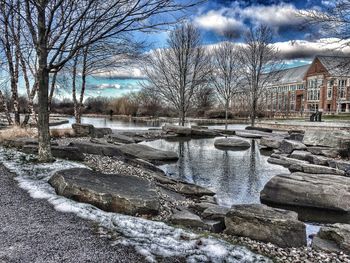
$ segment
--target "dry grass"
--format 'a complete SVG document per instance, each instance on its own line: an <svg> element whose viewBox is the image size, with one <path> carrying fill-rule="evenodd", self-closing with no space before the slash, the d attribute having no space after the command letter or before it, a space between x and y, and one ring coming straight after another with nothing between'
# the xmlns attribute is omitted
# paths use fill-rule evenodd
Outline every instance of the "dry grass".
<svg viewBox="0 0 350 263"><path fill-rule="evenodd" d="M33 138L37 137L37 130L34 128L22 128L17 126L13 126L2 130L0 130L0 142L2 142L5 140L19 138Z"/></svg>
<svg viewBox="0 0 350 263"><path fill-rule="evenodd" d="M74 130L70 128L65 128L67 129L50 129L50 134L52 138L56 138L73 137L75 136Z"/></svg>

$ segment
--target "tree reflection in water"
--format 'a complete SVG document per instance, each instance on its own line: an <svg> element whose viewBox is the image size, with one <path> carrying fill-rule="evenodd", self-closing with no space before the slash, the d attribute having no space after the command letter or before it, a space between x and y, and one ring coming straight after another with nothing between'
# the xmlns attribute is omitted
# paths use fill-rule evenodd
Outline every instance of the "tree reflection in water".
<svg viewBox="0 0 350 263"><path fill-rule="evenodd" d="M260 154L259 146L253 139L251 148L244 151L225 151L214 148L214 139L198 139L186 140L182 139L179 141L171 141L159 140L143 143L159 149L175 151L179 154L179 160L175 163L164 165L160 167L171 177L200 185L208 188L216 192L218 201L222 205L231 206L232 204L253 203L260 203L260 192L265 184L275 175L283 173L290 173L287 169L280 166L267 163L267 157Z"/></svg>

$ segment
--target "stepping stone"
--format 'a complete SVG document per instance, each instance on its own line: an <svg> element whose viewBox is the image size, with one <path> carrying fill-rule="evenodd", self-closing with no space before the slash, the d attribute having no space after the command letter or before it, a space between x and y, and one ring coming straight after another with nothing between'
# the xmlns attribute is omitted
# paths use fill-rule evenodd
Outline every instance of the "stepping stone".
<svg viewBox="0 0 350 263"><path fill-rule="evenodd" d="M54 174L49 181L50 185L54 187L56 193L79 202L88 203L94 205L102 210L130 215L141 215L158 214L160 205L155 185L144 179L135 176L114 174L105 174L84 168L75 168L58 171Z"/></svg>

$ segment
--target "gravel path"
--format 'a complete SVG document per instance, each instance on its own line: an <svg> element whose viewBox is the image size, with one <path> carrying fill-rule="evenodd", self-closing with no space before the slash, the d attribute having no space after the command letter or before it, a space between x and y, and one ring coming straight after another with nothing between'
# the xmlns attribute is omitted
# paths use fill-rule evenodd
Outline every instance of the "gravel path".
<svg viewBox="0 0 350 263"><path fill-rule="evenodd" d="M43 262L47 263L54 262L127 262L144 262L145 260L135 252L133 248L121 246L111 246L107 238L99 237L97 233L97 227L91 222L82 219L73 214L57 212L46 200L32 199L26 192L17 186L12 174L0 164L0 262L32 262L39 263Z"/></svg>

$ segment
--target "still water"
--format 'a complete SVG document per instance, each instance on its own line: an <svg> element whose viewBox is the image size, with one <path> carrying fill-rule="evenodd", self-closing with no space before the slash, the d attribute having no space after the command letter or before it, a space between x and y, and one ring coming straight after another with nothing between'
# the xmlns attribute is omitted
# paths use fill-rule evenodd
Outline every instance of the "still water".
<svg viewBox="0 0 350 263"><path fill-rule="evenodd" d="M83 124L91 124L96 127L101 128L105 127L110 128L114 130L131 130L129 129L145 130L151 128L159 128L167 122L157 120L141 121L120 119L107 117L82 117L81 122ZM72 115L68 117L64 117L70 122L65 124L51 127L53 128L71 128L72 123L75 123L75 119ZM229 124L227 129L244 129L248 124ZM214 129L223 129L225 125L210 125L209 128ZM185 126L196 125L198 124L195 122L188 122Z"/></svg>
<svg viewBox="0 0 350 263"><path fill-rule="evenodd" d="M162 123L158 121L140 122L135 121L131 120L130 121L117 119L116 118L102 117L82 117L81 122L83 124L91 124L95 127L101 128L105 127L110 128L115 130L136 129L144 129L160 127L163 123ZM56 126L53 126L53 128L71 128L71 125L76 122L74 117L67 117L66 119L70 122L68 123Z"/></svg>
<svg viewBox="0 0 350 263"><path fill-rule="evenodd" d="M281 166L270 164L266 161L268 157L260 153L257 142L253 141L250 149L243 151L228 151L216 149L214 145L215 139L207 139L172 141L165 141L164 139L142 143L163 150L169 150L177 152L179 156L179 160L175 163L163 165L159 167L164 170L168 176L206 187L217 193L216 196L220 205L227 206L234 204L241 204L260 203L260 192L268 181L274 176L278 174L285 173L289 174L289 170Z"/></svg>

